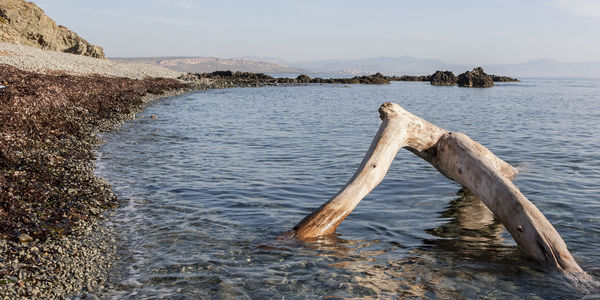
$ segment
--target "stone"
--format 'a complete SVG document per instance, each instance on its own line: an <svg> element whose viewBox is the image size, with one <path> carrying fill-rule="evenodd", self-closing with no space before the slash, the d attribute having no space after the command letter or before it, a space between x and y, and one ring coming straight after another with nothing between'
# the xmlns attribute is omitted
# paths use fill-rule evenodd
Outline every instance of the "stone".
<svg viewBox="0 0 600 300"><path fill-rule="evenodd" d="M311 81L311 77L307 75L303 74L300 74L296 79L297 82L300 83L310 83Z"/></svg>
<svg viewBox="0 0 600 300"><path fill-rule="evenodd" d="M20 234L18 237L19 241L23 243L28 243L34 240L33 239L33 238L27 234Z"/></svg>
<svg viewBox="0 0 600 300"><path fill-rule="evenodd" d="M84 298L82 299L89 300L99 300L99 299L96 295L92 294L86 294Z"/></svg>
<svg viewBox="0 0 600 300"><path fill-rule="evenodd" d="M493 75L489 75L491 76L493 81L496 82L519 82L519 80L518 79L506 76Z"/></svg>
<svg viewBox="0 0 600 300"><path fill-rule="evenodd" d="M430 84L443 86L456 85L458 82L458 78L450 71L436 71L435 73L429 76Z"/></svg>
<svg viewBox="0 0 600 300"><path fill-rule="evenodd" d="M494 84L491 76L485 73L481 67L477 67L470 71L463 73L458 76L458 85L461 87L492 87Z"/></svg>

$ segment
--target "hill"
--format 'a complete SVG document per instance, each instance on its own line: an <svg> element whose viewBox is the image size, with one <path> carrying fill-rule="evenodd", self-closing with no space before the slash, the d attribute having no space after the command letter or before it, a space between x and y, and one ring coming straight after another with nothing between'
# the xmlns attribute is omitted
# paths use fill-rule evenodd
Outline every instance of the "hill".
<svg viewBox="0 0 600 300"><path fill-rule="evenodd" d="M430 74L438 70L444 70L449 69L449 65L437 59L421 59L408 56L402 56L400 57L379 57L359 59L343 59L323 60L294 63L293 66L310 70L314 72L321 73L357 74L370 74L378 72L397 75L417 75ZM464 67L464 71L469 67Z"/></svg>
<svg viewBox="0 0 600 300"><path fill-rule="evenodd" d="M74 32L63 26L58 25L49 17L45 14L43 10L33 3L22 0L2 0L0 3L0 42L8 42L48 50L52 50L100 58L104 58L105 56L102 48L89 43Z"/></svg>
<svg viewBox="0 0 600 300"><path fill-rule="evenodd" d="M313 72L321 73L346 75L371 74L377 72L393 75L423 75L430 74L438 70L448 70L458 74L480 65L464 65L448 64L436 59L423 59L406 56L400 57L381 57L358 59L343 59L310 61L306 62L290 63L291 66L307 69ZM502 74L519 77L545 77L566 78L570 77L589 78L600 78L600 62L563 62L547 59L540 59L521 63L511 64L504 64L482 65L485 70L494 74Z"/></svg>
<svg viewBox="0 0 600 300"><path fill-rule="evenodd" d="M245 59L227 59L211 57L147 57L145 58L109 58L113 61L122 62L133 62L151 64L156 65L180 72L203 73L228 70L232 71L251 72L274 74L297 74L306 73L307 71L300 68L297 68L271 62L257 61Z"/></svg>

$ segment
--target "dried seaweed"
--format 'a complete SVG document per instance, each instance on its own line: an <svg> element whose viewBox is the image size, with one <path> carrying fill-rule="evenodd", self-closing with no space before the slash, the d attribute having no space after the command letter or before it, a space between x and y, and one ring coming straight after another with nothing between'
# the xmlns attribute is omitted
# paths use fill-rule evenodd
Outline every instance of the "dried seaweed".
<svg viewBox="0 0 600 300"><path fill-rule="evenodd" d="M165 91L188 88L175 79L151 78L140 80L98 76L78 76L63 74L42 74L23 71L8 65L0 65L0 84L7 87L0 90L0 237L13 240L24 234L41 240L67 233L81 221L100 214L107 209L117 206L116 198L108 185L93 174L93 148L97 141L94 134L105 125L125 118L144 105L143 96L149 93L159 95Z"/></svg>

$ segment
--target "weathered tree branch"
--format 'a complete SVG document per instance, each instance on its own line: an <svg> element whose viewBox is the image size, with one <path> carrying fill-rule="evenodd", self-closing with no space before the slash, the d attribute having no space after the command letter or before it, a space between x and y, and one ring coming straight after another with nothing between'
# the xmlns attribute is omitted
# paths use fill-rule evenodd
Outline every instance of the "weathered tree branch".
<svg viewBox="0 0 600 300"><path fill-rule="evenodd" d="M446 177L457 182L466 187L487 206L507 229L521 248L540 262L578 277L587 276L573 258L559 234L540 211L525 197L511 181L518 172L514 167L497 157L486 148L463 134L444 130L410 113L393 103L384 103L379 110L382 123L360 166L348 183L331 199L305 218L293 228L293 232L298 238L305 239L332 234L343 220L370 191L382 181L399 149L404 147L430 163Z"/></svg>

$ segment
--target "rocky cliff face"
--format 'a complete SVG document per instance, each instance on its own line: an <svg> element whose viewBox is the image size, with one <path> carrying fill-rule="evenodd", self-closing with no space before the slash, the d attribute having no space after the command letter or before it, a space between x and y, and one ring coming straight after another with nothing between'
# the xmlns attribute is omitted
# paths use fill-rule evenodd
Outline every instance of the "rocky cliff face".
<svg viewBox="0 0 600 300"><path fill-rule="evenodd" d="M57 25L53 20L44 13L44 11L33 3L22 0L0 0L0 41L7 42L49 50L53 50L58 51L100 58L104 58L105 56L102 48L91 44L66 27Z"/></svg>

